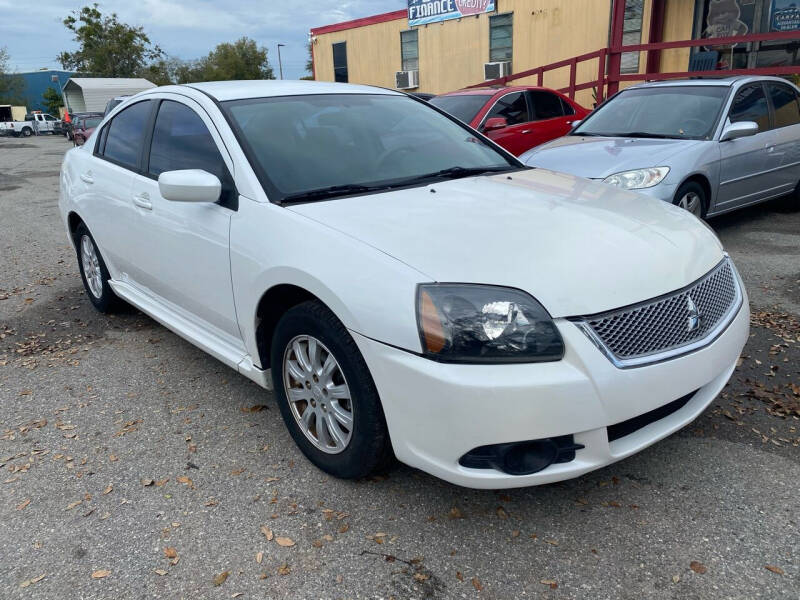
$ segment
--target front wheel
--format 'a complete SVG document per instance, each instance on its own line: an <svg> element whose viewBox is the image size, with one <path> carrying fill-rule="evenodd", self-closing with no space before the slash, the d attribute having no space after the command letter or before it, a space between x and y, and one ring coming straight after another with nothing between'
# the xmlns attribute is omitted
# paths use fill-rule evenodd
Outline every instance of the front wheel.
<svg viewBox="0 0 800 600"><path fill-rule="evenodd" d="M694 181L688 181L681 185L678 189L674 197L673 204L685 209L693 214L698 218L702 219L707 209L707 200L705 191L701 185Z"/></svg>
<svg viewBox="0 0 800 600"><path fill-rule="evenodd" d="M123 301L116 296L109 283L110 276L104 261L94 240L85 224L81 223L75 230L74 239L77 252L80 273L87 295L96 309L103 313L114 312L124 305Z"/></svg>
<svg viewBox="0 0 800 600"><path fill-rule="evenodd" d="M271 348L271 367L275 393L283 419L294 440L308 459L323 471L340 478L354 478L363 477L387 462L391 456L388 432L379 396L366 364L349 332L329 309L318 301L308 301L292 308L280 319L273 336Z"/></svg>

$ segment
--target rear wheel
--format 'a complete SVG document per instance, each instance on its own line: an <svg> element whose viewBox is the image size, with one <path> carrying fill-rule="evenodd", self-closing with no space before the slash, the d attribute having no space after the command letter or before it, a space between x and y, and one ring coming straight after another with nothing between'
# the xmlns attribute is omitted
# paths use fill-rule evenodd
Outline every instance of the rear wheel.
<svg viewBox="0 0 800 600"><path fill-rule="evenodd" d="M109 284L110 276L104 261L94 240L85 224L81 223L76 229L74 236L75 245L77 250L79 269L86 292L91 302L98 311L105 313L113 312L124 306L124 302L116 296Z"/></svg>
<svg viewBox="0 0 800 600"><path fill-rule="evenodd" d="M688 181L681 185L678 189L674 197L673 204L685 209L699 218L703 218L707 209L707 200L705 191L699 183L694 181Z"/></svg>
<svg viewBox="0 0 800 600"><path fill-rule="evenodd" d="M24 127L21 132L22 137L30 137L33 133L31 128L29 127Z"/></svg>
<svg viewBox="0 0 800 600"><path fill-rule="evenodd" d="M308 459L323 471L340 478L361 478L389 461L391 454L388 433L379 396L365 362L348 331L329 309L317 301L308 301L290 309L277 324L271 347L271 365L275 394L285 423L294 440Z"/></svg>

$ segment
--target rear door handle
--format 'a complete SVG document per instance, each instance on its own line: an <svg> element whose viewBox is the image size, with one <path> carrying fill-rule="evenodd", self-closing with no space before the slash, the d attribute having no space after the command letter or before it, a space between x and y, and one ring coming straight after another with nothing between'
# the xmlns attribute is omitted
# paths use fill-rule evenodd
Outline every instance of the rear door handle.
<svg viewBox="0 0 800 600"><path fill-rule="evenodd" d="M94 180L91 174L91 170L89 172L81 174L80 175L80 179L86 183L89 184L93 184Z"/></svg>
<svg viewBox="0 0 800 600"><path fill-rule="evenodd" d="M133 197L133 203L137 206L146 210L152 210L152 203L150 202L149 195L145 193Z"/></svg>

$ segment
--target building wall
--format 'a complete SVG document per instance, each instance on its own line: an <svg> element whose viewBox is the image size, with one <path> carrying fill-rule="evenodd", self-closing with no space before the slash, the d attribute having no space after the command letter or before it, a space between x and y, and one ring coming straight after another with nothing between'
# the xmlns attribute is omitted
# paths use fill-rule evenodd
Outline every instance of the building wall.
<svg viewBox="0 0 800 600"><path fill-rule="evenodd" d="M29 111L40 110L47 110L43 104L43 94L48 87L52 87L59 92L59 84L51 81L51 76L57 75L62 87L74 73L60 70L44 70L42 71L28 72L19 74L25 84L23 92L27 107Z"/></svg>
<svg viewBox="0 0 800 600"><path fill-rule="evenodd" d="M608 45L612 0L497 0L497 15L513 11L513 72L519 72L599 49ZM484 81L483 64L489 61L489 14L418 26L420 92L443 93ZM350 83L363 83L393 88L395 84L395 72L401 69L400 32L409 28L405 17L386 22L315 35L313 46L316 80L334 81L332 43L347 42L348 74ZM665 18L664 40L691 39L695 0L668 0ZM685 70L688 64L688 50L663 52L661 60L662 69ZM566 87L569 83L569 66L544 74L544 86L556 88ZM576 83L580 83L596 79L599 65L597 59L578 64ZM647 43L652 0L645 0L642 31L642 43ZM588 108L593 104L593 90L584 90L577 93L576 100ZM515 79L515 83L536 85L537 78ZM646 55L643 51L639 61L640 73L645 71Z"/></svg>

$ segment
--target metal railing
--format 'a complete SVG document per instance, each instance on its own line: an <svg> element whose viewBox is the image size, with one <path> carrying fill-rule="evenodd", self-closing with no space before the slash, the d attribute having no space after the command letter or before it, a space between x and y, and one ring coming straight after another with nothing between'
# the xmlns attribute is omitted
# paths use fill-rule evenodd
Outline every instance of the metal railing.
<svg viewBox="0 0 800 600"><path fill-rule="evenodd" d="M498 85L505 85L516 80L536 76L538 86L543 86L545 73L569 66L569 85L557 90L574 99L576 91L595 88L596 104L601 103L606 96L612 95L618 91L620 82L637 81L651 81L690 77L717 77L735 75L779 75L800 74L800 65L726 69L702 71L681 71L671 72L647 71L640 73L621 73L618 68L621 62L618 58L624 53L633 52L658 52L665 50L699 47L721 47L769 41L800 41L800 31L777 32L708 39L710 38L641 44L603 48L587 53L470 86L470 88ZM577 70L580 63L597 60L597 78L584 82L577 82ZM646 59L643 64L647 65L652 62Z"/></svg>

